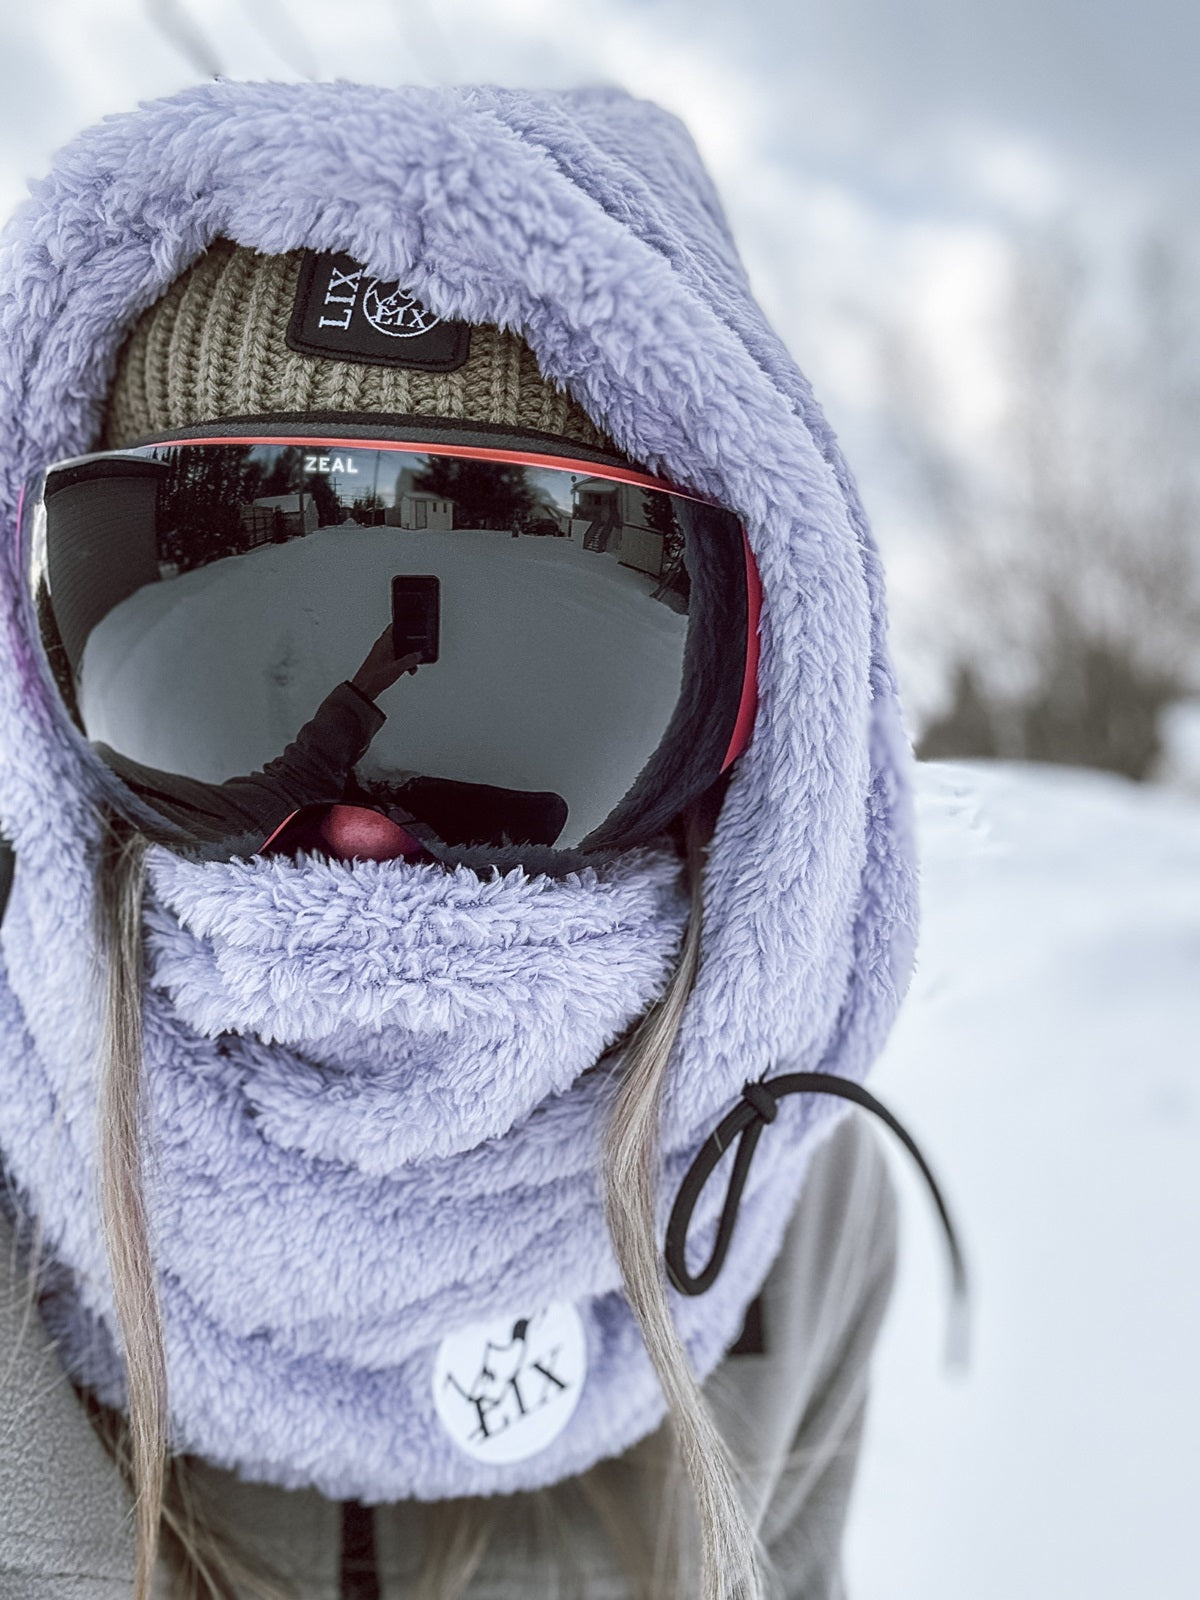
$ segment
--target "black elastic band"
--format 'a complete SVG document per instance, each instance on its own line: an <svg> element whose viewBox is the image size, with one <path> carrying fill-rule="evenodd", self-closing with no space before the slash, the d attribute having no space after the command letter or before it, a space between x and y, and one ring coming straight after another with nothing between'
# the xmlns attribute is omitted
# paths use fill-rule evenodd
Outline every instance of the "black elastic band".
<svg viewBox="0 0 1200 1600"><path fill-rule="evenodd" d="M945 1201L931 1169L910 1134L884 1105L862 1086L851 1080L822 1072L798 1072L746 1083L740 1101L720 1122L702 1146L682 1182L668 1221L665 1249L666 1267L671 1284L682 1293L694 1297L710 1289L724 1264L756 1146L764 1128L776 1119L779 1098L792 1094L830 1095L855 1103L883 1121L913 1157L927 1185L941 1221L949 1252L955 1309L966 1307L967 1277L963 1253ZM711 1256L701 1271L692 1275L686 1264L687 1237L696 1205L717 1164L736 1138L733 1166Z"/></svg>
<svg viewBox="0 0 1200 1600"><path fill-rule="evenodd" d="M0 835L0 923L2 923L12 886L15 866L15 852L7 839Z"/></svg>

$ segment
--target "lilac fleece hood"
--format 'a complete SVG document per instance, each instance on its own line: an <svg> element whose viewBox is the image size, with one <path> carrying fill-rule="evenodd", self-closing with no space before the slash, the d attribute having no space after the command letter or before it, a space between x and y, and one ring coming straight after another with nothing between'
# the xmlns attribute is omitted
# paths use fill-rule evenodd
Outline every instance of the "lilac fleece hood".
<svg viewBox="0 0 1200 1600"><path fill-rule="evenodd" d="M636 462L730 506L743 520L764 584L757 724L723 802L705 875L702 965L671 1066L663 1124L662 1220L696 1150L750 1079L815 1068L860 1080L881 1045L909 976L916 910L905 742L887 653L880 565L848 472L805 380L755 304L712 185L680 121L609 86L557 92L216 83L107 119L72 144L6 228L1 265L0 829L16 849L16 876L0 939L0 1147L12 1197L37 1223L58 1284L55 1324L69 1371L113 1406L123 1394L97 1189L97 1021L93 889L100 829L89 779L46 711L17 607L13 539L18 493L29 472L95 445L118 349L134 321L218 235L271 254L306 248L347 253L444 316L516 329L557 381ZM621 1069L612 1045L663 990L679 950L687 903L676 856L649 847L565 877L300 856L201 864L154 846L147 859L145 1031L149 1209L166 1326L173 1446L262 1480L372 1501L514 1491L555 1481L626 1448L660 1422L664 1403L623 1294L604 1222L598 1148ZM697 1373L707 1375L733 1340L778 1248L813 1149L844 1108L799 1095L763 1135L724 1270L708 1294L671 1301ZM493 1452L448 1410L509 1347L543 1332L539 1428ZM698 1260L710 1246L722 1195L717 1181L703 1194L692 1230Z"/></svg>

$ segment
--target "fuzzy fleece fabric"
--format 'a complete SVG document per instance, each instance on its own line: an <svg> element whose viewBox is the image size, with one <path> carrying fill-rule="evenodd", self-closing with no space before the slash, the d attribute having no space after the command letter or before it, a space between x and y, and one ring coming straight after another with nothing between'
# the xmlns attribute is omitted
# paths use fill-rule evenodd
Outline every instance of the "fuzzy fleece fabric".
<svg viewBox="0 0 1200 1600"><path fill-rule="evenodd" d="M72 1376L118 1406L123 1394L97 1192L97 1022L93 882L99 835L94 778L44 702L12 556L17 500L28 473L94 446L118 348L136 317L219 235L272 254L303 247L348 253L443 316L512 327L624 451L651 471L720 501L742 517L764 581L758 721L724 800L705 877L702 967L672 1064L665 1112L661 1223L695 1150L750 1078L804 1068L863 1078L891 1023L912 964L916 897L905 740L886 646L882 570L849 474L804 378L754 302L713 185L679 119L612 86L531 93L486 86L429 89L219 82L107 119L73 142L7 226L0 261L0 493L5 526L0 633L0 828L17 850L15 882L0 942L0 1146L11 1189L53 1261L55 1329ZM553 1482L623 1450L660 1422L664 1404L625 1300L603 1218L598 1147L621 1063L604 1052L663 989L679 949L686 900L675 855L646 847L564 876L303 857L195 863L156 846L149 856L145 1028L150 1212L167 1332L173 1445L256 1479L369 1501L509 1492ZM575 1303L586 1337L588 1375L571 1422L544 1448L516 1463L481 1462L459 1449L435 1416L430 1373L439 1339L457 1326L561 1300ZM707 1375L730 1344L780 1245L812 1152L845 1107L806 1096L785 1101L761 1141L725 1269L707 1295L671 1300L697 1373ZM693 1226L696 1260L711 1242L724 1181L711 1183Z"/></svg>

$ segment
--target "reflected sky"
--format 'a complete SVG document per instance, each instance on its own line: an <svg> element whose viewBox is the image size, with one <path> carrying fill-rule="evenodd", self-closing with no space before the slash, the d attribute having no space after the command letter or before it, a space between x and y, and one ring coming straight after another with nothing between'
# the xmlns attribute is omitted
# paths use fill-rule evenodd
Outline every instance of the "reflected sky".
<svg viewBox="0 0 1200 1600"><path fill-rule="evenodd" d="M327 480L344 506L370 493L374 503L385 507L395 506L398 496L420 490L419 478L431 462L442 458L417 452L358 450L330 445L317 451L305 451L304 474L318 474ZM575 507L574 490L577 483L592 475L594 469L572 470L538 466L525 467L525 478L540 502L570 517ZM277 445L257 445L247 448L248 459L268 469L280 452Z"/></svg>

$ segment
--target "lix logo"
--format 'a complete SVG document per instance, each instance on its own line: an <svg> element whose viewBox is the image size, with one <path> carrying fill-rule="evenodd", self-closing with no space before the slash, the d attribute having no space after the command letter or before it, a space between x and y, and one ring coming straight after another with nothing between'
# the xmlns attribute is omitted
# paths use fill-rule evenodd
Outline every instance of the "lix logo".
<svg viewBox="0 0 1200 1600"><path fill-rule="evenodd" d="M434 1352L431 1397L439 1420L454 1445L478 1461L500 1468L535 1455L549 1446L566 1430L584 1391L588 1369L587 1335L579 1310L571 1302L555 1302L525 1316L506 1312L448 1333Z"/></svg>
<svg viewBox="0 0 1200 1600"><path fill-rule="evenodd" d="M486 1338L476 1370L470 1374L464 1368L446 1373L445 1383L457 1394L470 1419L464 1430L471 1443L479 1445L518 1425L567 1392L571 1385L560 1364L561 1346L537 1348L530 1336L530 1318L520 1318L512 1326L510 1338L501 1344Z"/></svg>
<svg viewBox="0 0 1200 1600"><path fill-rule="evenodd" d="M293 306L286 337L287 348L307 356L434 372L450 372L462 367L470 355L470 326L462 321L444 321L395 280L382 280L347 253L306 251L300 263Z"/></svg>
<svg viewBox="0 0 1200 1600"><path fill-rule="evenodd" d="M318 324L320 328L348 329L352 318L360 284L363 274L363 268L359 267L351 271L344 271L336 265L331 265L328 283Z"/></svg>
<svg viewBox="0 0 1200 1600"><path fill-rule="evenodd" d="M328 279L317 323L319 329L349 330L361 292L361 313L378 333L397 338L415 338L437 326L440 319L413 296L394 283L383 284L375 277L365 279L362 266L338 266L336 258L329 264Z"/></svg>

